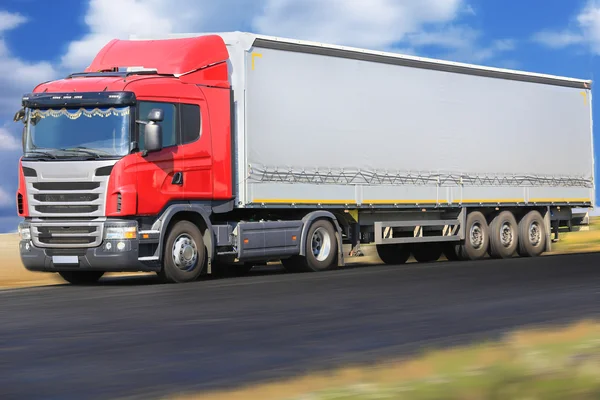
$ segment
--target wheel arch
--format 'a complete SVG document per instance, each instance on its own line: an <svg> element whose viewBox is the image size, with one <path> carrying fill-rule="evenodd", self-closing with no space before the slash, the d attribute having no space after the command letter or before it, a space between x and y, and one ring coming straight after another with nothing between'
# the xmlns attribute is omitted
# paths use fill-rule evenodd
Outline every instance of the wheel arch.
<svg viewBox="0 0 600 400"><path fill-rule="evenodd" d="M342 266L345 264L343 248L342 230L339 222L336 216L332 212L320 210L322 211L313 211L303 217L302 220L303 224L300 242L300 256L305 256L306 252L305 250L308 232L312 223L318 220L326 220L332 223L336 232L336 239L338 243L338 266Z"/></svg>
<svg viewBox="0 0 600 400"><path fill-rule="evenodd" d="M168 207L154 225L153 229L160 231L158 247L159 261L162 262L164 255L164 245L169 231L176 222L184 220L194 223L200 230L202 234L207 253L207 272L211 274L211 264L215 254L215 242L213 238L213 227L210 218L212 212L209 206L197 205L176 204Z"/></svg>

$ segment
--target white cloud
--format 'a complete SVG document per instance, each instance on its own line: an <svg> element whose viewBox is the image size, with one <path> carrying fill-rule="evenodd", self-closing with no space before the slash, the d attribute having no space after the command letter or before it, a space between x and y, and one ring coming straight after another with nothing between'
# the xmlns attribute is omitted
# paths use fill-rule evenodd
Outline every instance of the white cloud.
<svg viewBox="0 0 600 400"><path fill-rule="evenodd" d="M11 30L26 22L27 18L18 13L12 13L5 11L0 10L0 33L6 31Z"/></svg>
<svg viewBox="0 0 600 400"><path fill-rule="evenodd" d="M91 63L96 53L107 43L114 38L126 39L132 34L139 36L153 36L174 33L198 32L216 29L220 30L235 29L247 16L245 11L249 11L250 7L254 5L251 0L221 0L217 2L209 0L90 0L88 9L85 16L85 21L90 31L82 38L70 43L67 53L62 57L62 67L79 71L84 69ZM119 12L115 13L116 8Z"/></svg>
<svg viewBox="0 0 600 400"><path fill-rule="evenodd" d="M307 0L300 2L293 0L266 0L262 14L254 18L253 26L256 30L266 34L345 45L382 49L388 49L405 40L407 35L418 32L430 25L447 23L455 19L464 10L469 13L469 8L465 9L463 0L406 0L401 2L392 0L332 0L325 2L318 0Z"/></svg>
<svg viewBox="0 0 600 400"><path fill-rule="evenodd" d="M20 105L20 97L26 92L31 90L37 83L54 78L57 73L55 68L48 62L26 62L12 55L6 44L4 37L5 32L15 29L29 20L19 14L0 11L0 87L3 89L0 93L0 114L8 114L16 112Z"/></svg>
<svg viewBox="0 0 600 400"><path fill-rule="evenodd" d="M600 54L600 0L589 0L572 21L573 27L560 30L559 31L547 30L540 31L533 35L533 40L541 44L551 48L563 48L576 45L582 46L589 46L590 51L596 54Z"/></svg>
<svg viewBox="0 0 600 400"><path fill-rule="evenodd" d="M19 140L13 135L9 131L9 130L3 127L0 127L0 152L5 151L12 151L21 149L21 144Z"/></svg>

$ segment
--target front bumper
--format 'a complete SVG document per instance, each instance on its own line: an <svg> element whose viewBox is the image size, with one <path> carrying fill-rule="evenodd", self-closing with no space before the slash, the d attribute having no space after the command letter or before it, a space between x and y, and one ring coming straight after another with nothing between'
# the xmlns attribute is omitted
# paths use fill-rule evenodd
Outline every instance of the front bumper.
<svg viewBox="0 0 600 400"><path fill-rule="evenodd" d="M113 272L155 272L160 270L160 265L150 264L139 261L139 251L140 245L139 238L121 239L109 239L103 238L99 246L79 248L59 247L61 248L36 246L31 238L22 237L19 245L21 260L25 268L30 271L53 272L79 270ZM109 223L114 226L114 220ZM27 223L22 226L27 227Z"/></svg>

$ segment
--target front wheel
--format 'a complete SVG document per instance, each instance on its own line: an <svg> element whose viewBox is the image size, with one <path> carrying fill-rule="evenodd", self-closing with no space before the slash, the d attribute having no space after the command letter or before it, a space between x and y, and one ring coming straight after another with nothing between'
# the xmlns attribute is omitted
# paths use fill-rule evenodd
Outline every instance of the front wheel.
<svg viewBox="0 0 600 400"><path fill-rule="evenodd" d="M62 271L58 273L64 280L72 284L79 285L84 285L96 283L105 273L102 271Z"/></svg>
<svg viewBox="0 0 600 400"><path fill-rule="evenodd" d="M166 240L163 255L163 266L158 275L164 282L175 283L182 283L194 281L199 277L204 267L206 259L206 249L202 235L198 227L190 221L179 221L171 228Z"/></svg>

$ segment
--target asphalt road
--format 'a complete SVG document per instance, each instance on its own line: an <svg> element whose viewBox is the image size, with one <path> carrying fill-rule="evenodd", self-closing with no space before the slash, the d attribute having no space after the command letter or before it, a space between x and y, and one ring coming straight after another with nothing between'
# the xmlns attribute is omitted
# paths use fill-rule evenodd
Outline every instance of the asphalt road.
<svg viewBox="0 0 600 400"><path fill-rule="evenodd" d="M461 344L474 340L494 337L507 330L542 323L554 324L598 316L600 309L600 254L494 261L367 267L315 274L260 273L240 278L216 279L183 285L159 285L153 280L108 280L96 287L63 286L0 292L0 399L93 399L125 397L147 399L180 391L222 388L357 362L366 362L409 353L428 347Z"/></svg>

